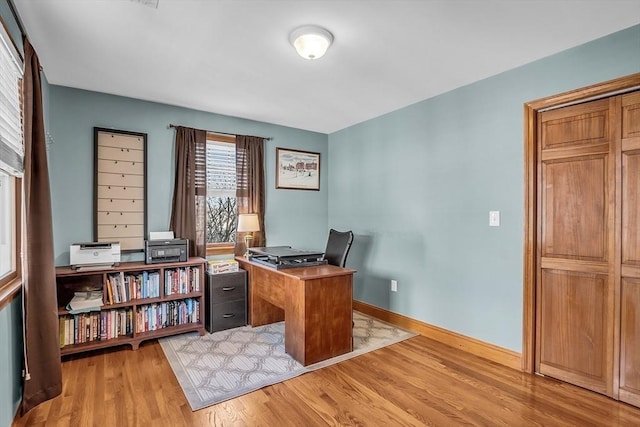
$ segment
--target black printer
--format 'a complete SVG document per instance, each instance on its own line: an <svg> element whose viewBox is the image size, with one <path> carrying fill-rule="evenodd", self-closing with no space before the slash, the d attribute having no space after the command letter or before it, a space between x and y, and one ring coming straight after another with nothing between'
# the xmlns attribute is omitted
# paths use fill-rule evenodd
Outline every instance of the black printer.
<svg viewBox="0 0 640 427"><path fill-rule="evenodd" d="M148 264L160 263L179 262L185 262L189 258L188 249L188 239L174 239L164 240L161 239L157 240L145 240L145 263Z"/></svg>

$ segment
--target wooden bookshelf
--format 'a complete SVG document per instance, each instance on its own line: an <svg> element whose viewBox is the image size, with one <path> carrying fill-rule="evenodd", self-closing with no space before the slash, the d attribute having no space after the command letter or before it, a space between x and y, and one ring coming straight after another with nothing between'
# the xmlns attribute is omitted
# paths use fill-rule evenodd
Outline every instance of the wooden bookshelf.
<svg viewBox="0 0 640 427"><path fill-rule="evenodd" d="M185 262L152 264L141 262L127 262L110 269L80 272L69 267L56 267L56 276L61 355L80 353L114 346L129 345L136 351L142 341L195 331L201 335L205 334L205 303L204 296L206 259L194 257ZM100 310L86 313L70 314L66 307L77 291L101 291L103 304ZM156 292L149 292L150 281L142 281L142 277L148 278L153 273L157 273L158 279ZM143 296L151 293L150 297Z"/></svg>

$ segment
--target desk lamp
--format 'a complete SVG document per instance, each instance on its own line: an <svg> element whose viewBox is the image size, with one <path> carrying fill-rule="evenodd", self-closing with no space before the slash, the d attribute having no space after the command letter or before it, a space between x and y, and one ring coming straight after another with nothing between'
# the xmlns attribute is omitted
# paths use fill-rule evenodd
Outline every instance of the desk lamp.
<svg viewBox="0 0 640 427"><path fill-rule="evenodd" d="M244 257L248 259L249 257L249 247L253 238L252 233L260 230L259 222L257 214L239 214L238 221L237 232L245 233L244 238L245 246L245 250Z"/></svg>

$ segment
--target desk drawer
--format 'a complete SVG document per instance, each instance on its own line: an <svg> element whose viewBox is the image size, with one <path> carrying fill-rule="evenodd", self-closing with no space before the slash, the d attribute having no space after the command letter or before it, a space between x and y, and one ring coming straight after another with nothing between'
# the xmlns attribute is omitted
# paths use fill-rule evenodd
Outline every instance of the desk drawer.
<svg viewBox="0 0 640 427"><path fill-rule="evenodd" d="M245 300L239 300L230 302L212 305L210 316L207 316L207 320L211 321L211 325L206 325L209 332L213 332L246 325L246 305Z"/></svg>
<svg viewBox="0 0 640 427"><path fill-rule="evenodd" d="M284 283L283 276L277 273L276 270L271 271L260 268L253 268L251 283L253 295L256 295L265 300L278 307L284 307L285 302Z"/></svg>
<svg viewBox="0 0 640 427"><path fill-rule="evenodd" d="M246 300L246 272L242 270L238 272L215 274L207 274L207 282L208 288L206 291L207 296L211 304L217 304L241 299Z"/></svg>

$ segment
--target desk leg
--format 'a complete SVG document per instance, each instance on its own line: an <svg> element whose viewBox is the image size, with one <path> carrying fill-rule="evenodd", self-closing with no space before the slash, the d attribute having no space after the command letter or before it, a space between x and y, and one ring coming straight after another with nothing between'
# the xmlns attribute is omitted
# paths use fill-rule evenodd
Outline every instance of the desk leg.
<svg viewBox="0 0 640 427"><path fill-rule="evenodd" d="M292 278L287 278L285 282L285 351L305 366L352 351L353 347L352 330L352 275L306 280L299 280Z"/></svg>

